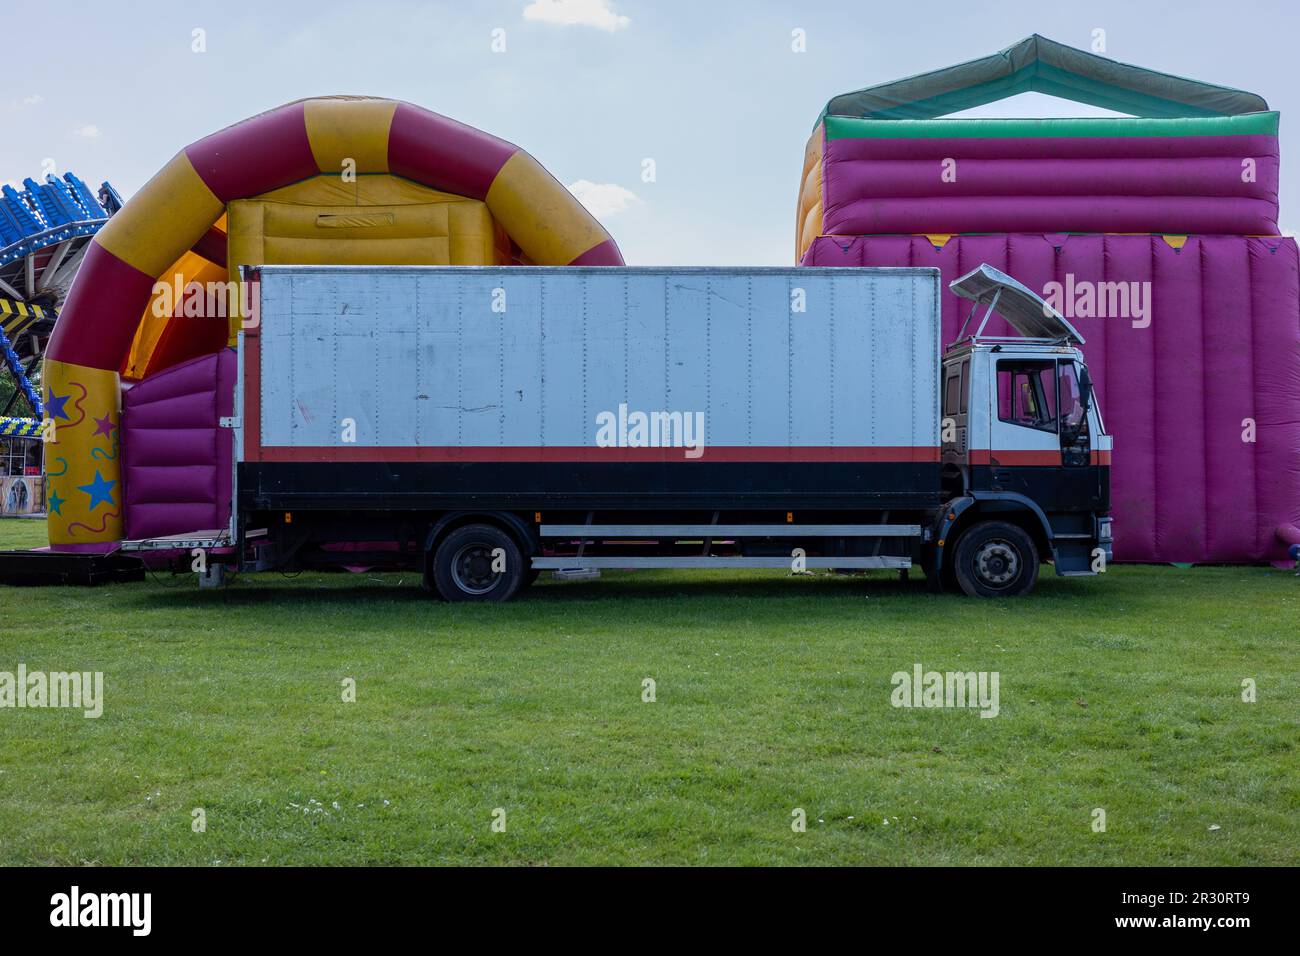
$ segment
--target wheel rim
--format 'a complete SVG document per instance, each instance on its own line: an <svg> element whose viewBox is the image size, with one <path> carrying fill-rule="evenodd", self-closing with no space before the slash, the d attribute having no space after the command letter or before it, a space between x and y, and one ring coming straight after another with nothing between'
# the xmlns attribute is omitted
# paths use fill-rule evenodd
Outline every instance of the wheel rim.
<svg viewBox="0 0 1300 956"><path fill-rule="evenodd" d="M452 577L457 587L464 592L477 595L485 594L493 589L499 581L502 572L492 572L492 556L490 547L482 544L466 544L459 549L453 557L450 567Z"/></svg>
<svg viewBox="0 0 1300 956"><path fill-rule="evenodd" d="M993 539L982 544L976 552L973 561L975 574L982 584L993 589L1004 589L1014 582L1020 573L1021 559L1018 549L1005 539Z"/></svg>

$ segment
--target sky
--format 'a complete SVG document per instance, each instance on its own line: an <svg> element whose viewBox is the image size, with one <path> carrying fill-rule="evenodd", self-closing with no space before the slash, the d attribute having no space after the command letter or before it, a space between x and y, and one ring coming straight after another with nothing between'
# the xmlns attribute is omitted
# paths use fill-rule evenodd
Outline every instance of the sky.
<svg viewBox="0 0 1300 956"><path fill-rule="evenodd" d="M312 95L365 94L406 100L490 132L523 147L582 198L616 238L629 264L782 265L794 262L794 216L804 145L822 107L833 95L990 54L1035 32L1087 50L1103 30L1106 56L1149 68L1257 93L1282 113L1282 228L1291 233L1300 223L1300 186L1292 186L1300 142L1288 117L1300 114L1294 64L1300 31L1300 4L1289 2L970 2L666 0L326 0L63 2L1 13L6 28L38 22L26 59L10 58L0 93L0 183L72 170L94 188L107 179L127 198L177 151L208 133L280 104ZM1105 111L1028 93L962 115L1011 116L1089 116ZM60 34L79 54L35 45Z"/></svg>

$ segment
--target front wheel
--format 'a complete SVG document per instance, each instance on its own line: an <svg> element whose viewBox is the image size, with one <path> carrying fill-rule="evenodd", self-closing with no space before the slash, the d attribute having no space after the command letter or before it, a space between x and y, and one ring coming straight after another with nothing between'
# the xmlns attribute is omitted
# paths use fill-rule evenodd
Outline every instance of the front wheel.
<svg viewBox="0 0 1300 956"><path fill-rule="evenodd" d="M443 538L434 551L431 570L432 583L440 597L449 602L503 602L514 596L521 587L525 575L524 560L517 545L511 536L499 528L485 524L474 524L456 529Z"/></svg>
<svg viewBox="0 0 1300 956"><path fill-rule="evenodd" d="M1032 589L1038 576L1039 555L1031 537L1020 527L1006 522L986 521L971 526L958 540L953 558L953 573L962 591L969 596L992 597L1010 597L1023 595Z"/></svg>

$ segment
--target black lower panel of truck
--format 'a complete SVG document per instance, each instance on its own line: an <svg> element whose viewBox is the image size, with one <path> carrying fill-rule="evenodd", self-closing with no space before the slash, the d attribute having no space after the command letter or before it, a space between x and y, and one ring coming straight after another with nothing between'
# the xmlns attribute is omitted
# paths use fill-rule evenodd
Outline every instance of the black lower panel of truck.
<svg viewBox="0 0 1300 956"><path fill-rule="evenodd" d="M241 509L362 508L369 510L433 510L472 507L504 510L646 508L770 508L799 509L924 508L941 502L940 465L936 462L675 462L477 462L395 463L347 462L241 463L237 475Z"/></svg>
<svg viewBox="0 0 1300 956"><path fill-rule="evenodd" d="M1046 512L1075 512L1085 515L1110 511L1110 488L1109 465L1086 465L1078 467L1039 466L976 465L971 467L971 487L976 490L1020 494L1035 502Z"/></svg>

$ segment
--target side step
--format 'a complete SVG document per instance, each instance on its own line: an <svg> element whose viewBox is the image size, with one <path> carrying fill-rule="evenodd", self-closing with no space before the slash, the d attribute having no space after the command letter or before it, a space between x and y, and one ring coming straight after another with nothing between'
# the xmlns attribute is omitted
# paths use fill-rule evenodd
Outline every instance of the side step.
<svg viewBox="0 0 1300 956"><path fill-rule="evenodd" d="M229 530L197 530L196 531L174 535L143 539L123 541L120 545L121 550L127 552L170 551L177 550L190 551L194 549L212 550L231 547Z"/></svg>
<svg viewBox="0 0 1300 956"><path fill-rule="evenodd" d="M748 569L791 569L793 559L782 557L641 556L565 556L561 557L533 557L531 566L536 569L691 569L717 568ZM805 568L907 569L913 566L909 557L883 556L845 556L841 557L806 557L801 562Z"/></svg>
<svg viewBox="0 0 1300 956"><path fill-rule="evenodd" d="M740 525L670 524L588 525L539 525L541 538L678 538L823 537L920 537L921 525L884 524L874 525L810 525L804 524Z"/></svg>

